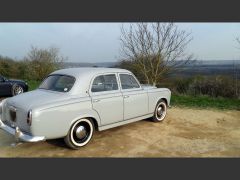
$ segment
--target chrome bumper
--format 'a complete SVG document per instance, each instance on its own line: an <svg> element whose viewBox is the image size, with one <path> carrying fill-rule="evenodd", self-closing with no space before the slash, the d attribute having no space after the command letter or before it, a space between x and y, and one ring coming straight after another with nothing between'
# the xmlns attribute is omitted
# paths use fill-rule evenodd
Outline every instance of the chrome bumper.
<svg viewBox="0 0 240 180"><path fill-rule="evenodd" d="M0 118L0 129L2 129L12 135L16 137L14 138L18 141L20 140L26 142L36 142L45 140L45 137L43 136L32 136L25 134L22 132L21 131L18 127L14 128L11 127L5 124L1 121L1 115Z"/></svg>

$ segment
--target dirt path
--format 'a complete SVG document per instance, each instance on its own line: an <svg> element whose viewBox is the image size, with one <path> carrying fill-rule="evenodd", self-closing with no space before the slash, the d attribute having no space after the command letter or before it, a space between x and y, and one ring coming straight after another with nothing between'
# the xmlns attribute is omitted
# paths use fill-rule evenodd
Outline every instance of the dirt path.
<svg viewBox="0 0 240 180"><path fill-rule="evenodd" d="M3 157L240 157L240 111L201 110L184 108L170 108L167 117L163 123L156 123L146 120L104 131L96 133L92 141L85 147L76 151L67 149L62 140L54 140L45 142L33 143L27 143L12 147L13 138L0 130L0 156Z"/></svg>

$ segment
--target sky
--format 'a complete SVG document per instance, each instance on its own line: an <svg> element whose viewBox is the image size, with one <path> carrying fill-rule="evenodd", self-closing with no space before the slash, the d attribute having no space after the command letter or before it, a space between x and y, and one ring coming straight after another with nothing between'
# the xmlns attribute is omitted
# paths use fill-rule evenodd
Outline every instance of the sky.
<svg viewBox="0 0 240 180"><path fill-rule="evenodd" d="M120 59L120 28L123 23L0 23L0 55L20 59L26 56L32 46L43 48L47 48L53 46L59 48L61 55L68 57L68 62L113 62ZM235 39L240 36L240 23L176 23L179 27L179 28L190 32L193 39L188 46L187 51L188 53L192 53L196 59L205 60L233 60L240 59L240 45L238 45ZM129 23L124 23L126 27Z"/></svg>

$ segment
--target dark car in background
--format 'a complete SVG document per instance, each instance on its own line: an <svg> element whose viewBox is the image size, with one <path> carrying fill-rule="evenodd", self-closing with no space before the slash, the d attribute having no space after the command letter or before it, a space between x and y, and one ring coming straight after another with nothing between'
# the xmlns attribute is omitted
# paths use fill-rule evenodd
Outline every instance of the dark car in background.
<svg viewBox="0 0 240 180"><path fill-rule="evenodd" d="M10 96L14 96L28 91L28 86L26 82L21 80L9 79L8 79L5 77L0 75L0 97Z"/></svg>

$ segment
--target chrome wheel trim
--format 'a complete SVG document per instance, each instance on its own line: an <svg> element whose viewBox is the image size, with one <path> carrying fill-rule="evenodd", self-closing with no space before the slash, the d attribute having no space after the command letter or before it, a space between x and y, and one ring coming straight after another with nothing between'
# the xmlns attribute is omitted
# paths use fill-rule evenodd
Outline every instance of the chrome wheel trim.
<svg viewBox="0 0 240 180"><path fill-rule="evenodd" d="M75 132L76 136L80 139L82 139L87 136L87 131L85 127L81 125L78 127L77 128Z"/></svg>
<svg viewBox="0 0 240 180"><path fill-rule="evenodd" d="M156 119L159 121L161 121L165 118L167 110L166 104L164 102L160 102L157 106L155 113Z"/></svg>
<svg viewBox="0 0 240 180"><path fill-rule="evenodd" d="M93 126L91 122L87 119L81 119L74 123L74 124L71 129L70 136L71 136L71 140L74 145L78 147L81 147L87 144L90 140L92 136L93 132ZM78 143L77 141L76 136L80 139L85 138L81 136L84 135L85 131L86 133L86 134L89 133L87 136L86 141L85 139L82 143ZM78 126L81 122L85 122L89 127L89 132L87 132L86 131L86 128L82 128L82 126L81 124L78 128Z"/></svg>
<svg viewBox="0 0 240 180"><path fill-rule="evenodd" d="M23 88L21 86L17 85L14 89L14 95L17 95L23 93Z"/></svg>

